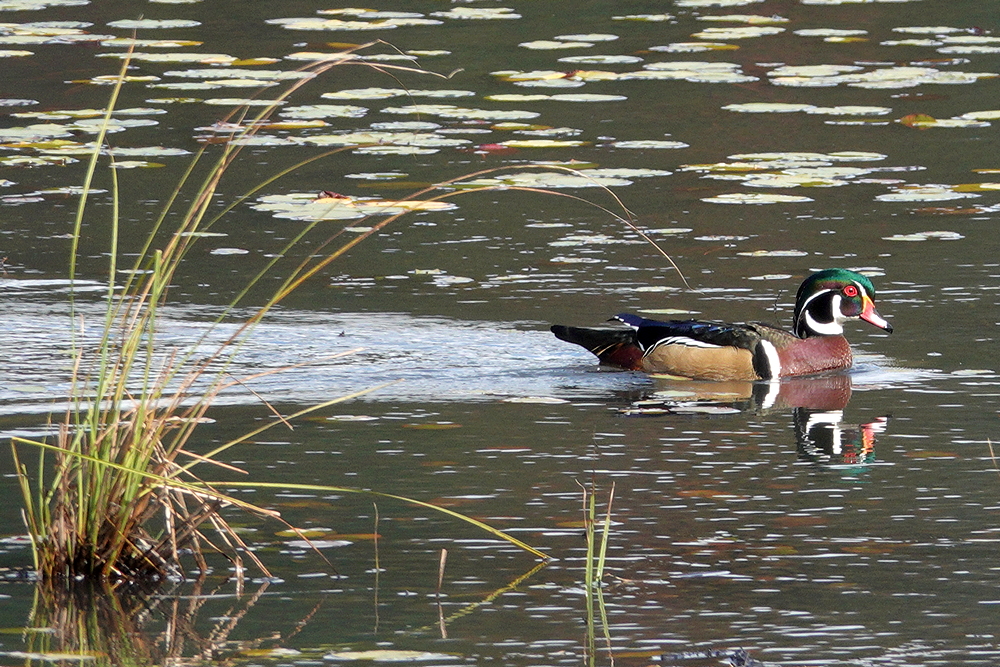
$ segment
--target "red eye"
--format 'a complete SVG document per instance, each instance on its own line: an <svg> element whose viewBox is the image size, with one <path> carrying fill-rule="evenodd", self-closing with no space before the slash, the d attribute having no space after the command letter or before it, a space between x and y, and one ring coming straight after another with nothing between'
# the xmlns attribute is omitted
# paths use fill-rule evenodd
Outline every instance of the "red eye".
<svg viewBox="0 0 1000 667"><path fill-rule="evenodd" d="M844 295L848 297L854 297L858 296L859 292L858 288L853 285L847 285L842 290Z"/></svg>

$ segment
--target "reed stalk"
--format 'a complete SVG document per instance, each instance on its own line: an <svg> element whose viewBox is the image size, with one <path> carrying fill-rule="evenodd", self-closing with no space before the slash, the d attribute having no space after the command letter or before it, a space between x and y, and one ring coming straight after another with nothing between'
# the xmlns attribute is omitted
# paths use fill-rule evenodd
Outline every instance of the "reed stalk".
<svg viewBox="0 0 1000 667"><path fill-rule="evenodd" d="M197 455L190 449L197 429L220 393L241 383L226 374L236 353L263 316L297 287L370 234L340 244L338 233L325 243L319 257L312 256L291 271L279 288L234 333L205 354L205 336L186 349L164 351L155 335L175 274L200 235L219 219L208 214L225 173L237 162L242 141L225 141L220 147L203 145L171 193L120 284L117 170L111 169L113 209L111 217L106 304L96 345L84 337L88 323L74 305L73 368L69 405L49 440L12 438L12 451L24 501L24 518L32 543L35 568L42 580L64 582L85 578L119 585L182 576L181 558L188 552L202 571L206 570L205 551L224 553L237 573L243 573L245 556L266 574L267 570L219 512L231 506L265 518L279 518L277 513L220 492L195 469L243 472L220 461L221 453L277 425L379 388L348 395L276 419L205 454ZM94 143L75 220L69 270L71 280L76 280L79 246L88 212L86 202L100 162L109 153L104 136L129 66L126 58L110 97L103 128ZM241 128L232 139L252 138L276 104L251 117L247 108L233 113ZM351 52L302 68L314 78L339 65L357 64ZM494 529L447 510L422 502L383 494L464 519L539 555L545 555ZM221 322L258 282L275 268L273 261L252 278L217 322ZM26 446L38 454L35 472L30 472L22 453ZM278 97L278 103L296 92L307 80L301 78ZM409 67L372 65L376 69L429 73ZM286 251L312 230L315 222L287 243ZM221 215L274 179L269 179L225 209ZM379 229L399 217L395 216L374 226Z"/></svg>

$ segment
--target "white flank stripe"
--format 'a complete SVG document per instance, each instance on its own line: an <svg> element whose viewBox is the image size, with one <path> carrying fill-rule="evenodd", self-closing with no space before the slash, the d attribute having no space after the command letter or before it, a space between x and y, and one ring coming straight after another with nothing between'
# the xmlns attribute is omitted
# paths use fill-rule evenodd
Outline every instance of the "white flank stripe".
<svg viewBox="0 0 1000 667"><path fill-rule="evenodd" d="M763 378L766 379L770 379L777 380L781 374L781 364L776 347L770 342L762 339L760 343L766 356L771 373L770 378Z"/></svg>

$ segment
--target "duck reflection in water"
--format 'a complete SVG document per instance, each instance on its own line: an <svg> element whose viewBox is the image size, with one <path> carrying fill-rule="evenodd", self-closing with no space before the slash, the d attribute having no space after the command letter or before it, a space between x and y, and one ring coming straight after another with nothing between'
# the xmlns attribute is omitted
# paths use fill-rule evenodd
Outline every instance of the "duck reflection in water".
<svg viewBox="0 0 1000 667"><path fill-rule="evenodd" d="M888 416L882 416L866 423L844 423L843 416L852 394L852 376L846 372L833 374L765 382L715 382L679 381L675 378L650 376L660 384L658 390L646 398L635 401L622 410L623 414L637 416L671 414L694 415L721 415L745 412L768 413L791 411L798 458L824 464L861 465L874 459L876 437L887 429Z"/></svg>

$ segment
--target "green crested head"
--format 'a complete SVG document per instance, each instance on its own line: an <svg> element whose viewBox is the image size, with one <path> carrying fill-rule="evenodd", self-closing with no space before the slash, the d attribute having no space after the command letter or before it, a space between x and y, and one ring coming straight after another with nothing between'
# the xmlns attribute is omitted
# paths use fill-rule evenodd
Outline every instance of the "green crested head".
<svg viewBox="0 0 1000 667"><path fill-rule="evenodd" d="M844 269L828 269L813 274L804 281L797 292L794 316L794 330L796 335L803 338L815 335L842 335L844 323L849 320L861 319L889 332L893 331L891 325L876 312L874 304L875 288L869 278L859 273Z"/></svg>

